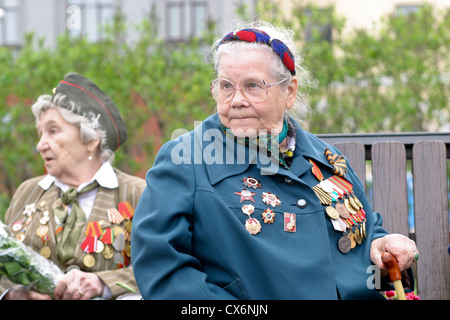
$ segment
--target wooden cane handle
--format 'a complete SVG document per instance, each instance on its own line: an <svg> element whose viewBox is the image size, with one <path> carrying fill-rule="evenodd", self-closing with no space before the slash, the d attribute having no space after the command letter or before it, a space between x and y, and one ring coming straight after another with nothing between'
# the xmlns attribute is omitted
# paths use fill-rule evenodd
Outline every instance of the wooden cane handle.
<svg viewBox="0 0 450 320"><path fill-rule="evenodd" d="M386 267L388 271L390 279L393 282L402 279L397 260L391 253L386 252L382 254L381 259L383 263Z"/></svg>

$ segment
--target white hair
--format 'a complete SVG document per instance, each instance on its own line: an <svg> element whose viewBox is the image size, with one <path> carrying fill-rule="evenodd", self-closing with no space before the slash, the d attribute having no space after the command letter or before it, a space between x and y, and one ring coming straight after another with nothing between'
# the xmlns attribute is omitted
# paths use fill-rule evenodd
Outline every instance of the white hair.
<svg viewBox="0 0 450 320"><path fill-rule="evenodd" d="M288 112L298 120L301 121L310 113L310 109L308 101L308 89L316 85L309 72L302 64L303 60L303 56L295 45L294 36L294 32L288 29L276 27L267 22L261 21L255 21L238 25L233 28L233 32L248 28L261 30L267 33L273 39L277 39L283 42L289 49L294 57L295 63L296 76L298 81L299 87L294 105ZM271 53L274 57L269 63L269 72L275 79L280 80L287 78L291 79L293 77L282 61L269 45L254 42L238 41L232 41L224 43L217 47L222 38L218 38L210 48L210 59L217 74L219 69L221 54L231 54L237 52L243 52L251 50L259 50ZM286 80L285 84L287 85L291 82Z"/></svg>
<svg viewBox="0 0 450 320"><path fill-rule="evenodd" d="M100 138L100 144L96 151L103 162L112 162L114 158L114 152L107 147L106 135L106 131L100 128L98 116L91 112L82 114L82 116L80 110L82 108L71 101L68 102L69 106L67 107L62 107L62 103L66 98L66 96L60 93L56 93L52 103L52 96L48 95L41 95L31 107L37 123L43 113L51 109L55 109L60 113L64 120L79 127L80 131L80 138L82 143L86 144L96 139ZM65 105L67 105L67 101L65 101Z"/></svg>

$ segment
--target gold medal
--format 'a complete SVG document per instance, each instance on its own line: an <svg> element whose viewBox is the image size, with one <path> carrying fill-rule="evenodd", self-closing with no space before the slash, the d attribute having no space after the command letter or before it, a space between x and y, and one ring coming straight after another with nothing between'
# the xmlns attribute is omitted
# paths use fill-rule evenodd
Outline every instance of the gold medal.
<svg viewBox="0 0 450 320"><path fill-rule="evenodd" d="M114 254L114 250L111 245L106 245L105 244L104 249L102 252L103 257L108 260L112 258L113 258Z"/></svg>
<svg viewBox="0 0 450 320"><path fill-rule="evenodd" d="M44 258L49 259L51 255L51 251L49 247L48 246L44 246L40 251L40 253Z"/></svg>
<svg viewBox="0 0 450 320"><path fill-rule="evenodd" d="M132 245L128 244L125 246L125 253L129 259L131 256L131 246Z"/></svg>
<svg viewBox="0 0 450 320"><path fill-rule="evenodd" d="M127 220L125 223L125 229L130 233L131 233L132 227L132 222L131 220Z"/></svg>
<svg viewBox="0 0 450 320"><path fill-rule="evenodd" d="M87 254L83 257L82 261L86 268L92 268L95 264L95 260L94 256L90 254Z"/></svg>
<svg viewBox="0 0 450 320"><path fill-rule="evenodd" d="M326 212L329 217L334 220L338 219L339 217L339 213L335 208L331 206L327 206L326 208Z"/></svg>
<svg viewBox="0 0 450 320"><path fill-rule="evenodd" d="M360 245L361 245L363 241L362 237L361 236L360 229L358 228L356 228L354 236L355 240L359 246Z"/></svg>
<svg viewBox="0 0 450 320"><path fill-rule="evenodd" d="M363 207L363 206L359 199L356 197L354 193L352 193L352 197L355 202L359 207L361 210Z"/></svg>
<svg viewBox="0 0 450 320"><path fill-rule="evenodd" d="M349 213L354 214L356 213L356 209L355 211L350 204L348 199L346 199L348 198L344 199L344 204L347 209Z"/></svg>
<svg viewBox="0 0 450 320"><path fill-rule="evenodd" d="M355 201L354 198L349 196L349 198L348 199L351 206L354 210L358 211L360 208Z"/></svg>
<svg viewBox="0 0 450 320"><path fill-rule="evenodd" d="M348 235L349 240L350 238L351 244L351 249L353 249L356 245L355 237L354 233L350 231Z"/></svg>

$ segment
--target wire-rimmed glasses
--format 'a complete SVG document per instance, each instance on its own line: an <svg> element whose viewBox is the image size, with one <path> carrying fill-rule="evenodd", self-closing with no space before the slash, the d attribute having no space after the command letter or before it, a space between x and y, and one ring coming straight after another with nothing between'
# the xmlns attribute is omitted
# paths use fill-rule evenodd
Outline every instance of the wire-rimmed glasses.
<svg viewBox="0 0 450 320"><path fill-rule="evenodd" d="M219 103L227 103L231 101L234 97L237 89L239 89L244 97L248 100L252 102L256 103L264 101L267 97L269 89L286 81L288 78L279 81L271 84L266 84L265 80L261 80L253 78L249 78L245 79L237 86L231 81L224 78L217 78L211 82L211 86L210 87L213 98Z"/></svg>

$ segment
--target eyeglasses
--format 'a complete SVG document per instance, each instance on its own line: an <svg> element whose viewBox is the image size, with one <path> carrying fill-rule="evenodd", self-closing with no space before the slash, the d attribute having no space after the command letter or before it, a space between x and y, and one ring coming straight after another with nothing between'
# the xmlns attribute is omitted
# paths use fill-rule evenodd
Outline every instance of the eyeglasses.
<svg viewBox="0 0 450 320"><path fill-rule="evenodd" d="M254 78L245 79L241 82L239 86L234 85L234 83L229 80L222 78L218 78L212 81L210 87L213 98L219 103L227 103L231 101L234 97L237 89L241 90L242 95L248 100L255 103L264 101L267 97L269 89L286 81L289 77L271 84L266 84L264 80L252 79Z"/></svg>

